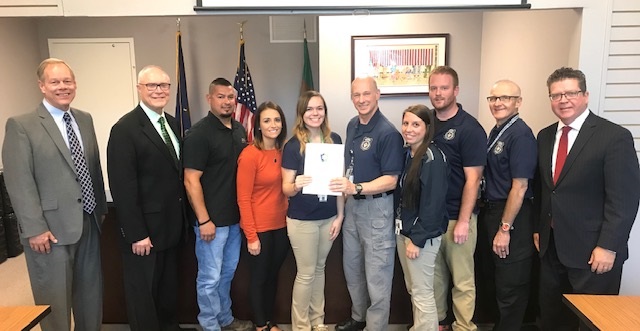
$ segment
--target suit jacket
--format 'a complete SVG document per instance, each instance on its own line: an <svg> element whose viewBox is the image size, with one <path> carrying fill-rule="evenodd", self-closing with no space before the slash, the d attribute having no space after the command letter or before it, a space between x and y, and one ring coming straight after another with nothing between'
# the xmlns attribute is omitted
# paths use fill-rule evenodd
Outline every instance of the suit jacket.
<svg viewBox="0 0 640 331"><path fill-rule="evenodd" d="M557 183L554 185L552 175L552 159L557 123L540 131L538 135L538 144L539 158L536 185L535 221L540 237L540 257L544 256L549 244L551 222L553 218L555 243L560 262L567 267L585 269L590 268L588 263L592 250L597 246L617 252L614 266L620 266L628 257L628 244L629 234L637 213L640 196L640 170L632 136L628 130L593 114L589 113L569 153Z"/></svg>
<svg viewBox="0 0 640 331"><path fill-rule="evenodd" d="M70 150L65 143L62 134L45 106L41 103L34 112L14 117L8 119L2 153L2 157L4 164L5 180L11 201L18 220L21 243L28 245L28 238L50 231L57 239L59 245L76 244L81 237L83 226L83 208L81 187L77 177ZM107 207L97 141L91 115L86 112L71 108L70 111L76 121L80 131L86 160L91 175L96 202L96 222L101 226L101 215L107 214Z"/></svg>
<svg viewBox="0 0 640 331"><path fill-rule="evenodd" d="M181 164L176 164L163 140L141 107L137 106L134 110L126 114L112 127L107 148L107 155L109 182L118 220L122 249L131 250L131 244L150 236L155 251L178 246L185 223L185 194ZM165 114L167 122L175 134L180 139L176 119Z"/></svg>

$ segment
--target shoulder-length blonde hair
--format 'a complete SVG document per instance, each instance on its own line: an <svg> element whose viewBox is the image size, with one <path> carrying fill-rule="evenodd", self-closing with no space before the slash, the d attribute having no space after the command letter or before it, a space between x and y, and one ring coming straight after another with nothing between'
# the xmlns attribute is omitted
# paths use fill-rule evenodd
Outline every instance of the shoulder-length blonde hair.
<svg viewBox="0 0 640 331"><path fill-rule="evenodd" d="M293 134L298 140L300 144L300 155L304 154L307 142L309 142L309 137L310 131L305 125L303 117L307 110L308 104L313 97L319 97L322 101L325 112L324 119L320 127L322 134L324 143L333 143L331 136L331 131L328 122L328 110L325 99L323 97L319 92L311 90L303 93L298 100L296 110L296 120L293 129Z"/></svg>

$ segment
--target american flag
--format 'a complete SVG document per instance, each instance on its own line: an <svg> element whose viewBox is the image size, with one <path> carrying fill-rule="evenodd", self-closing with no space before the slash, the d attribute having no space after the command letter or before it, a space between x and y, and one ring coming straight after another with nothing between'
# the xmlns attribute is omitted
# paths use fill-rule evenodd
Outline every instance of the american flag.
<svg viewBox="0 0 640 331"><path fill-rule="evenodd" d="M236 120L240 122L246 129L249 142L253 141L253 116L257 108L254 88L248 66L245 59L244 44L244 40L240 39L240 57L237 72L234 81L234 87L238 93L237 98L237 103L234 116Z"/></svg>

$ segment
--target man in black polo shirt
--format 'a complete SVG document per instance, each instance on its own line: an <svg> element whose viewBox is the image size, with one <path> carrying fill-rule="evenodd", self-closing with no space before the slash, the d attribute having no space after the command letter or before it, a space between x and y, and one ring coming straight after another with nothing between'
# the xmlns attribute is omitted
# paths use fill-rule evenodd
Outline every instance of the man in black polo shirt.
<svg viewBox="0 0 640 331"><path fill-rule="evenodd" d="M196 255L198 260L197 291L197 298L200 311L198 317L200 325L207 331L232 330L249 330L254 329L249 321L239 321L232 316L231 308L230 287L239 259L241 240L239 209L236 200L236 178L237 160L240 153L247 144L246 133L242 125L231 117L235 107L236 92L230 82L223 78L217 78L210 84L207 99L210 106L209 114L192 126L184 140L183 154L184 174L184 181L188 197L196 216L194 227L196 238Z"/></svg>
<svg viewBox="0 0 640 331"><path fill-rule="evenodd" d="M537 145L532 131L519 116L518 109L522 102L521 91L518 85L508 80L501 80L494 84L487 99L491 113L496 121L496 126L491 130L487 146L487 165L484 170L485 186L483 197L484 203L478 218L479 237L478 242L479 255L487 258L479 267L485 271L484 275L494 275L486 278L486 282L494 282L496 299L499 316L493 331L520 330L528 302L533 252L533 226L531 219L533 189L530 184L535 174L537 159ZM494 284L486 284L492 289Z"/></svg>

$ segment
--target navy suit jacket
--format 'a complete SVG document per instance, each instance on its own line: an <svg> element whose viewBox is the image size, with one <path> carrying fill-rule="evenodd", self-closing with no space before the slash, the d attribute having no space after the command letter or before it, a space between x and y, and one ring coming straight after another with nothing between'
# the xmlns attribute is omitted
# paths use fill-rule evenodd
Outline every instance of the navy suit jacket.
<svg viewBox="0 0 640 331"><path fill-rule="evenodd" d="M557 127L556 123L540 131L538 135L538 145L539 157L537 177L535 183L535 222L537 231L540 235L540 257L544 256L548 249L552 218L554 238L559 260L564 265L571 268L587 269L592 250L597 246L617 252L614 266L620 266L628 257L628 244L629 234L637 213L640 196L640 170L632 136L628 130L591 113L589 113L569 153L557 183L554 185L552 175L552 156Z"/></svg>

